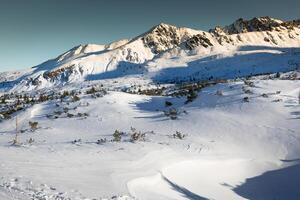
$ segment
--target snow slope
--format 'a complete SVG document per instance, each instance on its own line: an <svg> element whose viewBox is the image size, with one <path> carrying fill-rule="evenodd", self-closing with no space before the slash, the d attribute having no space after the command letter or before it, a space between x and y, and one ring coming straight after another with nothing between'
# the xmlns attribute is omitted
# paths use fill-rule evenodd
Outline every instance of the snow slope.
<svg viewBox="0 0 300 200"><path fill-rule="evenodd" d="M296 168L294 181L284 183L286 187L279 187L278 180L284 180L279 176L275 185L270 181L263 192L252 192L258 188L248 187L248 180L256 179L269 180L264 178L264 172L272 170L289 170L289 166L296 164L300 153L299 116L299 80L262 80L258 79L254 81L255 87L248 87L253 94L245 94L243 88L248 86L240 81L215 85L202 90L196 100L189 104L184 104L185 98L134 95L121 92L111 92L103 97L95 99L82 93L80 102L62 102L55 100L35 105L23 112L18 113L19 128L25 130L18 138L24 144L19 147L9 145L14 135L14 119L1 122L0 143L0 196L8 200L13 199L103 199L108 198L133 199L283 199L298 199L299 195L298 189L300 170ZM147 133L144 141L129 142L129 135L123 135L121 142L111 142L113 132L117 129L130 133L130 126ZM82 117L50 119L46 116L64 107L68 107L70 113L89 113L88 117ZM172 120L161 112L166 109L165 100L173 102L173 106L180 111L177 120ZM35 131L28 131L28 121L38 121L40 127ZM187 135L183 140L177 139L172 136L177 131ZM97 140L105 138L106 142L97 144ZM249 96L250 102L243 101L244 96ZM31 145L27 142L31 137L35 140ZM222 96L215 94L220 90L224 91ZM268 94L267 98L261 94Z"/></svg>

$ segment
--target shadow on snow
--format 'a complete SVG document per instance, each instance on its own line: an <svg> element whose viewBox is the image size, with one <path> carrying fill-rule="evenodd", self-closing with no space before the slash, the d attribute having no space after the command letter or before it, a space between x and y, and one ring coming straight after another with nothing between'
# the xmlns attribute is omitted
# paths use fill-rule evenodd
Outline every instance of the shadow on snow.
<svg viewBox="0 0 300 200"><path fill-rule="evenodd" d="M233 189L236 193L243 197L247 199L254 200L273 200L278 199L299 200L300 194L299 186L300 184L300 162L298 164L284 168L267 172L261 175L252 178L246 179L246 182L239 186ZM295 159L298 160L300 159Z"/></svg>

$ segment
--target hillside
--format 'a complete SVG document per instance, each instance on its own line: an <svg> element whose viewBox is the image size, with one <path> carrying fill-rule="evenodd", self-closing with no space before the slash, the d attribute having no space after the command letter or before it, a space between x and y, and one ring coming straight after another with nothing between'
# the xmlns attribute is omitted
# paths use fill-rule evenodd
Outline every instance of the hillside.
<svg viewBox="0 0 300 200"><path fill-rule="evenodd" d="M282 74L280 79L266 76L256 77L250 80L221 83L201 89L196 98L164 96L150 96L131 94L120 92L104 92L104 90L77 89L73 94L79 97L78 99L71 96L36 103L12 115L12 119L7 119L1 122L0 143L1 170L0 175L0 197L8 200L16 199L134 199L208 199L274 199L283 197L291 200L298 199L299 169L297 159L300 153L299 116L299 99L300 75ZM18 128L21 132L18 137L18 145L11 145L15 132L15 116L18 116ZM263 187L252 186L261 183ZM286 80L293 77L299 80ZM187 99L192 101L186 104ZM269 174L264 174L267 170ZM35 127L34 122L38 123Z"/></svg>

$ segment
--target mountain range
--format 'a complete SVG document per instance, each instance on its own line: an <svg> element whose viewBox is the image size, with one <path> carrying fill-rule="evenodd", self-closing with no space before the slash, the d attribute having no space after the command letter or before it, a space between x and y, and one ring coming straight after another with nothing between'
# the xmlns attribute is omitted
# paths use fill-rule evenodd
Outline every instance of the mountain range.
<svg viewBox="0 0 300 200"><path fill-rule="evenodd" d="M239 19L225 27L215 27L207 32L161 23L143 34L131 39L125 39L105 45L90 44L80 45L73 48L55 58L26 70L14 72L0 73L0 87L3 91L14 90L28 90L39 89L87 81L112 79L127 76L142 76L152 82L158 83L200 81L215 79L224 79L242 77L252 75L279 72L284 72L300 68L300 20L284 21L268 17L257 17L250 20Z"/></svg>

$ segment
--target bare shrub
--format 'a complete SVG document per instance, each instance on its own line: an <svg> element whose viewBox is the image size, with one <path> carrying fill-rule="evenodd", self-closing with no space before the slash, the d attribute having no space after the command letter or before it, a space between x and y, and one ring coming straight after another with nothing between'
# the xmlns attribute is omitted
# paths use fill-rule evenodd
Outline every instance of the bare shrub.
<svg viewBox="0 0 300 200"><path fill-rule="evenodd" d="M177 133L173 134L173 138L182 140L183 139L187 136L186 135L181 133L182 132L177 131L175 132Z"/></svg>
<svg viewBox="0 0 300 200"><path fill-rule="evenodd" d="M34 131L38 129L38 122L33 122L29 121L29 125L31 130Z"/></svg>
<svg viewBox="0 0 300 200"><path fill-rule="evenodd" d="M96 87L93 87L89 89L86 91L86 94L93 94L97 92L98 91L94 88Z"/></svg>
<svg viewBox="0 0 300 200"><path fill-rule="evenodd" d="M106 143L107 141L107 139L105 137L104 139L102 138L98 140L97 140L96 144L100 145Z"/></svg>
<svg viewBox="0 0 300 200"><path fill-rule="evenodd" d="M253 94L253 92L249 89L245 88L247 87L242 87L243 92L246 94Z"/></svg>
<svg viewBox="0 0 300 200"><path fill-rule="evenodd" d="M75 96L72 96L72 101L75 102L80 101L80 99L77 95L73 95Z"/></svg>
<svg viewBox="0 0 300 200"><path fill-rule="evenodd" d="M4 96L1 100L1 104L6 104L6 100Z"/></svg>
<svg viewBox="0 0 300 200"><path fill-rule="evenodd" d="M188 99L185 101L185 104L189 103L194 101L198 96L197 92L196 92L192 89L190 89L188 93L186 98Z"/></svg>
<svg viewBox="0 0 300 200"><path fill-rule="evenodd" d="M224 95L222 90L217 90L216 95L221 96L223 96Z"/></svg>
<svg viewBox="0 0 300 200"><path fill-rule="evenodd" d="M73 118L74 116L74 114L68 113L67 114L68 119L69 118Z"/></svg>
<svg viewBox="0 0 300 200"><path fill-rule="evenodd" d="M173 103L169 101L165 101L165 106L168 107L173 105Z"/></svg>
<svg viewBox="0 0 300 200"><path fill-rule="evenodd" d="M244 97L243 100L245 102L249 102L249 100L250 102L249 97Z"/></svg>
<svg viewBox="0 0 300 200"><path fill-rule="evenodd" d="M69 91L63 91L63 93L60 98L62 99L70 95Z"/></svg>
<svg viewBox="0 0 300 200"><path fill-rule="evenodd" d="M85 117L85 118L89 116L89 114L87 113L77 113L77 117Z"/></svg>
<svg viewBox="0 0 300 200"><path fill-rule="evenodd" d="M131 142L140 141L145 141L146 133L142 133L141 131L137 131L137 129L136 129L132 127L131 126L131 131L130 140Z"/></svg>
<svg viewBox="0 0 300 200"><path fill-rule="evenodd" d="M36 141L32 138L30 138L28 141L29 144L32 144Z"/></svg>
<svg viewBox="0 0 300 200"><path fill-rule="evenodd" d="M64 113L66 113L70 110L69 109L68 107L64 107L63 109Z"/></svg>
<svg viewBox="0 0 300 200"><path fill-rule="evenodd" d="M54 111L54 114L57 115L61 115L63 113L60 111Z"/></svg>
<svg viewBox="0 0 300 200"><path fill-rule="evenodd" d="M73 144L77 144L82 142L82 140L80 139L76 139L71 142Z"/></svg>
<svg viewBox="0 0 300 200"><path fill-rule="evenodd" d="M244 84L250 87L255 87L254 82L247 80L246 81L245 79Z"/></svg>
<svg viewBox="0 0 300 200"><path fill-rule="evenodd" d="M164 111L165 116L171 117L169 118L173 120L174 120L178 118L178 114L179 114L178 110L175 108L171 108L167 111Z"/></svg>

